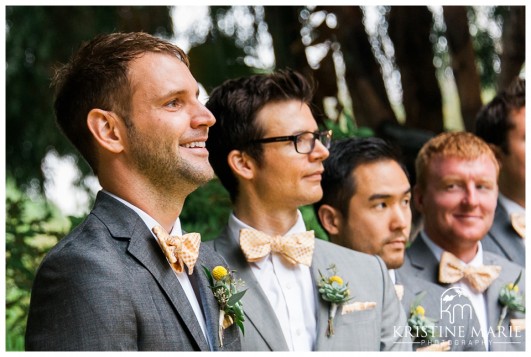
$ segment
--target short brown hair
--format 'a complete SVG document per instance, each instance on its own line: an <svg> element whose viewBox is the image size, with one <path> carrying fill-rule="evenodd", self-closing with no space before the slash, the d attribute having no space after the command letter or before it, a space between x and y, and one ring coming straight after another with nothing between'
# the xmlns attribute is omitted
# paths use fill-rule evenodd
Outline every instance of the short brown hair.
<svg viewBox="0 0 531 357"><path fill-rule="evenodd" d="M114 112L120 116L128 127L130 123L128 116L131 104L131 89L128 77L128 67L130 62L149 52L163 53L175 56L189 67L189 62L186 54L178 47L164 40L142 32L115 33L98 36L80 48L68 62L56 70L52 83L55 90L55 100L54 107L58 125L96 173L97 158L93 146L94 141L86 123L88 113L93 109L97 108Z"/></svg>
<svg viewBox="0 0 531 357"><path fill-rule="evenodd" d="M447 132L438 135L426 142L419 152L415 162L416 174L416 182L422 190L426 187L426 173L429 162L436 157L454 157L466 160L474 160L484 155L491 159L495 165L497 176L499 172L499 164L495 154L491 147L485 141L471 133L467 132Z"/></svg>

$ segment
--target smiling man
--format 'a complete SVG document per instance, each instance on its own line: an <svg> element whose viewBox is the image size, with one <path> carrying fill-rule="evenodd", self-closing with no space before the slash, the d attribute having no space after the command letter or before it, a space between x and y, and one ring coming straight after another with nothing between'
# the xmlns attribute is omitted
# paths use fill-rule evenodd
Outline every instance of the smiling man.
<svg viewBox="0 0 531 357"><path fill-rule="evenodd" d="M405 316L393 291L393 287L384 264L380 258L352 251L313 237L313 231L307 232L299 207L317 202L322 196L321 181L324 160L328 157L331 132L320 130L309 106L313 92L309 83L300 74L290 71L280 71L266 75L258 75L228 81L212 91L207 106L216 117L217 123L211 130L207 146L211 154L210 161L217 175L230 194L234 209L227 226L218 238L210 243L229 263L245 282L248 289L242 300L245 307L245 334L242 338L242 349L248 351L411 350L409 337L395 334L395 327L405 326ZM329 322L330 302L324 300L318 290L321 272L327 278L326 283L348 294L349 300L340 305L333 320Z"/></svg>
<svg viewBox="0 0 531 357"><path fill-rule="evenodd" d="M470 299L479 319L485 342L488 350L525 350L525 337L523 332L518 330L517 326L522 314L510 309L506 316L501 316L503 307L499 297L503 287L516 281L520 273L519 293L523 294L525 284L524 269L500 256L483 250L481 240L487 233L492 225L498 192L497 184L499 168L498 162L491 148L482 140L471 133L457 132L441 134L430 140L422 147L416 160L417 183L414 189L414 201L423 217L424 228L406 252L406 261L402 269L407 273L438 284L444 287L457 287L463 290Z"/></svg>
<svg viewBox="0 0 531 357"><path fill-rule="evenodd" d="M412 216L410 207L411 195L411 188L406 170L396 149L381 138L370 138L350 138L334 142L330 150L330 156L325 162L325 170L322 181L323 197L314 207L321 224L328 234L332 242L363 253L378 255L385 263L408 318L416 299L421 299L418 303L424 308L425 316L434 320L433 327L439 332L437 337L429 341L414 334L414 350L426 350L479 351L485 350L481 341L474 337L474 328L479 332L479 323L474 313L467 318L461 317L451 321L446 315L440 316L440 300L445 290L434 284L403 273L398 269L403 265L406 245L410 233ZM459 300L460 305L470 303L465 297Z"/></svg>
<svg viewBox="0 0 531 357"><path fill-rule="evenodd" d="M59 126L91 166L103 189L98 193L93 209L85 220L51 250L40 266L33 286L26 335L26 350L147 350L151 351L218 350L220 345L217 329L219 308L204 274L193 265L212 267L225 264L222 258L207 246L199 246L199 235L182 236L179 216L187 195L214 177L205 146L209 129L215 122L214 117L198 99L198 85L189 70L188 60L184 52L173 44L144 33L116 33L98 37L82 47L69 62L57 71L54 83L56 90L55 110ZM225 332L224 350L240 350L240 341L234 325ZM177 240L190 249L166 257L159 245L171 244Z"/></svg>

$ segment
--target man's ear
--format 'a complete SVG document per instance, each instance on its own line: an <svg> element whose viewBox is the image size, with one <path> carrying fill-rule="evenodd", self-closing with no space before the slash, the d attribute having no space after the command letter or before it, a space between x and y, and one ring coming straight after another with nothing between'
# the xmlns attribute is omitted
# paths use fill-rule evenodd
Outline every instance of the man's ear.
<svg viewBox="0 0 531 357"><path fill-rule="evenodd" d="M87 124L93 136L99 145L110 152L117 153L121 152L124 148L122 139L121 124L119 120L114 113L99 109L92 109L87 116Z"/></svg>
<svg viewBox="0 0 531 357"><path fill-rule="evenodd" d="M239 150L232 150L228 155L227 159L229 166L232 170L234 174L248 180L253 178L256 166L256 162L247 154Z"/></svg>
<svg viewBox="0 0 531 357"><path fill-rule="evenodd" d="M318 212L319 219L323 227L329 235L338 235L342 217L340 211L331 206L324 203L323 205L319 207Z"/></svg>

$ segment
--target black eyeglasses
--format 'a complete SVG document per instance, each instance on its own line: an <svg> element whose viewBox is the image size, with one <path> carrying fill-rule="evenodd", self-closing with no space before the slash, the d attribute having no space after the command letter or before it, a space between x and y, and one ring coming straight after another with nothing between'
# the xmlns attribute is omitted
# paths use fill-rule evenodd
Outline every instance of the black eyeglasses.
<svg viewBox="0 0 531 357"><path fill-rule="evenodd" d="M315 141L318 139L327 149L330 147L332 135L332 130L326 130L328 131L315 132L311 132L307 131L296 135L286 136L273 137L258 139L251 142L254 143L269 143L276 142L291 141L294 143L296 152L302 154L307 154L311 153L314 149L315 145Z"/></svg>

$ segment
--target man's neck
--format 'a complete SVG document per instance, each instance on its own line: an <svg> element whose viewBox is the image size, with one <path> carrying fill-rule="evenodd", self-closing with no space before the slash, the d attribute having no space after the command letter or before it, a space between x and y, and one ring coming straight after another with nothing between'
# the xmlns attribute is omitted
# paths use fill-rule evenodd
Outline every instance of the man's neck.
<svg viewBox="0 0 531 357"><path fill-rule="evenodd" d="M163 193L158 191L147 183L139 185L131 180L127 180L127 182L122 182L118 184L114 180L112 185L107 182L101 182L103 189L119 197L142 210L154 219L165 229L169 232L177 218L180 214L186 197L182 197L181 192L175 193L167 192Z"/></svg>
<svg viewBox="0 0 531 357"><path fill-rule="evenodd" d="M234 205L234 215L240 220L255 229L270 235L283 235L291 229L296 224L298 217L298 212L297 208L289 209L277 209L267 208L263 205L257 204L251 204L240 199Z"/></svg>
<svg viewBox="0 0 531 357"><path fill-rule="evenodd" d="M434 243L442 249L451 253L463 262L468 263L475 258L479 248L478 242L463 241L458 245L450 243L447 239L438 239L438 236L435 234L430 234L430 232L426 230L425 232L428 238Z"/></svg>

